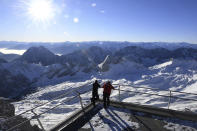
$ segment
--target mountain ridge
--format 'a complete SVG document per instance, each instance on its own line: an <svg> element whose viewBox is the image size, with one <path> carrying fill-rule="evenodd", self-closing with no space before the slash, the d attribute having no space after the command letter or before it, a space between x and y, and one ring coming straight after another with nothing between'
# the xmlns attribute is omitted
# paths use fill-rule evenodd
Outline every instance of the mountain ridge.
<svg viewBox="0 0 197 131"><path fill-rule="evenodd" d="M40 47L32 47L28 50L18 59L14 61L6 63L0 63L1 75L6 77L11 78L12 83L16 83L21 80L15 78L20 78L27 82L24 88L22 83L17 84L21 86L19 92L30 87L34 87L43 86L49 84L56 84L64 81L69 78L85 76L103 75L107 77L117 77L121 76L126 78L126 76L134 73L139 76L143 74L143 71L147 73L148 68L152 66L161 64L173 59L177 59L181 61L190 60L197 61L197 49L189 48L179 48L175 50L168 50L164 48L150 49L143 48L138 46L130 46L126 47L114 52L110 50L95 46L85 49L78 50L68 54L60 56L56 55L48 49L42 46ZM6 83L0 83L2 87L1 90L6 88L6 84L9 85L9 81L3 80ZM6 92L8 95L12 92L10 86L10 91ZM15 88L12 89L15 91Z"/></svg>
<svg viewBox="0 0 197 131"><path fill-rule="evenodd" d="M94 41L76 42L68 42L70 41L64 42L20 42L4 41L0 41L0 48L12 49L21 50L26 50L33 46L38 46L36 47L43 46L51 51L56 54L63 54L61 55L67 54L80 49L86 49L92 46L98 46L104 48L102 49L107 49L111 50L116 51L122 48L129 46L137 46L149 49L160 48L165 48L171 50L172 50L183 47L188 48L193 48L197 49L197 43L195 44L188 43L184 42L137 42L119 41Z"/></svg>

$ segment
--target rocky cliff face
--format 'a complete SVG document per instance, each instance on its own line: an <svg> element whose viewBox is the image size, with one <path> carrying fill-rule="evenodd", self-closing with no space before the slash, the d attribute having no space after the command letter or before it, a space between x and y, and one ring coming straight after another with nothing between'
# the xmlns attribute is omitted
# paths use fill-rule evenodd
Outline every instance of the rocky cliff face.
<svg viewBox="0 0 197 131"><path fill-rule="evenodd" d="M15 112L14 106L8 102L8 100L1 98L0 99L0 116L2 116L9 117L14 116Z"/></svg>
<svg viewBox="0 0 197 131"><path fill-rule="evenodd" d="M21 74L16 75L12 75L14 74L8 70L4 69L1 69L0 67L0 76L4 76L2 77L0 77L0 96L4 97L8 97L6 98L13 96L11 97L15 97L19 95L20 93L21 92L28 87L29 87L30 83L29 85L30 82L25 76Z"/></svg>
<svg viewBox="0 0 197 131"><path fill-rule="evenodd" d="M15 114L15 109L13 105L11 104L10 104L9 100L7 100L0 98L0 129L1 131L5 131L18 124L23 122L27 120L26 118L22 118L21 116L18 116L12 119L8 119L14 116ZM39 131L42 129L39 129L36 125L32 126L29 121L25 123L19 127L18 127L13 130L22 131Z"/></svg>

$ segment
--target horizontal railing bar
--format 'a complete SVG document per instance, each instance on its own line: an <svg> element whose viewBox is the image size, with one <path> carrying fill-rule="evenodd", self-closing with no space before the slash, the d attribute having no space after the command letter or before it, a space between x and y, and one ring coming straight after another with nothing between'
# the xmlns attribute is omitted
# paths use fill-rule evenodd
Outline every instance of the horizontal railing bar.
<svg viewBox="0 0 197 131"><path fill-rule="evenodd" d="M47 113L47 112L52 110L56 108L64 103L74 99L78 97L78 96L78 95L71 98L64 100L66 101L60 102L61 103L57 105L52 108L49 109L37 115L36 117L39 117L44 114ZM33 119L35 119L35 116L32 117L25 121L7 130L9 131L17 127L19 127L23 124ZM88 91L78 92L80 94L85 93L90 91L91 90L86 90Z"/></svg>
<svg viewBox="0 0 197 131"><path fill-rule="evenodd" d="M66 93L54 98L53 100L47 102L37 106L28 110L17 115L12 117L5 120L6 121L10 120L18 116L20 116L28 112L30 112L30 111L45 105L54 101L59 98L61 98L61 97L66 95L70 93L72 91L70 91Z"/></svg>
<svg viewBox="0 0 197 131"><path fill-rule="evenodd" d="M118 84L111 84L114 85L125 86L129 86L135 88L140 88L147 89L156 90L160 90L162 89L156 88L144 87L142 87L131 85ZM162 90L164 91L170 91L168 90Z"/></svg>
<svg viewBox="0 0 197 131"><path fill-rule="evenodd" d="M155 90L165 91L169 91L169 90L163 89L161 90L160 88L156 88L144 87L135 86L131 85L117 84L112 84L114 85L127 86L129 86L135 88L135 87L138 88L148 89ZM182 93L186 94L197 95L196 93L191 93L179 91L173 91L171 90L173 92Z"/></svg>
<svg viewBox="0 0 197 131"><path fill-rule="evenodd" d="M193 93L184 92L180 91L171 91L173 92L182 93L186 94L197 95L197 94Z"/></svg>
<svg viewBox="0 0 197 131"><path fill-rule="evenodd" d="M18 116L20 116L28 112L30 112L30 111L45 105L54 101L57 99L69 94L69 93L73 92L82 87L83 87L85 86L80 86L75 89L69 91L59 96L52 99L52 100L37 106L35 106L35 107L25 111L15 116L9 118L4 121L5 122L14 118ZM90 85L89 83L88 85Z"/></svg>
<svg viewBox="0 0 197 131"><path fill-rule="evenodd" d="M187 98L183 98L175 96L170 96L176 98L176 99L180 99L190 101L197 101L197 99Z"/></svg>
<svg viewBox="0 0 197 131"><path fill-rule="evenodd" d="M156 94L143 92L135 91L124 90L120 90L120 91L129 92L133 92L142 94L146 94L160 96L165 97L169 97L169 96ZM170 96L173 97L178 99L187 100L197 101L197 99L185 98L183 98L175 96ZM117 90L119 89L115 89L113 90Z"/></svg>
<svg viewBox="0 0 197 131"><path fill-rule="evenodd" d="M124 90L120 90L120 91L129 92L133 92L143 94L155 95L158 96L168 97L170 96L156 94L151 93L147 93L143 92L135 91ZM119 89L115 89L113 90L117 90Z"/></svg>
<svg viewBox="0 0 197 131"><path fill-rule="evenodd" d="M39 117L44 114L47 113L47 112L52 110L56 108L64 103L74 99L78 97L79 96L75 96L71 98L70 98L63 102L62 102L59 104L55 106L54 107L47 110L39 114L35 117L36 116L34 116L23 122L18 124L18 125L15 126L10 128L11 129L6 130L9 131L16 128L21 126L23 124L31 120L36 118L37 117Z"/></svg>
<svg viewBox="0 0 197 131"><path fill-rule="evenodd" d="M71 98L63 102L62 102L59 104L55 106L54 107L47 110L37 115L37 117L39 117L44 114L47 113L47 112L52 110L56 108L64 103L72 100L78 97L79 96L75 96Z"/></svg>
<svg viewBox="0 0 197 131"><path fill-rule="evenodd" d="M7 130L8 131L10 131L18 127L19 127L27 122L31 120L32 119L28 119L26 120L21 123L19 123L19 124L14 126Z"/></svg>

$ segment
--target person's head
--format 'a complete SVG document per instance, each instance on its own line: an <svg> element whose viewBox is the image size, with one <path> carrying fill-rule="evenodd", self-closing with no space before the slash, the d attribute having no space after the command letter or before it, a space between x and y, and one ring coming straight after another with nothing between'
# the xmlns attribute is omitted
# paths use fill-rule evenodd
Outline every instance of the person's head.
<svg viewBox="0 0 197 131"><path fill-rule="evenodd" d="M98 83L97 79L96 81L95 79L95 83Z"/></svg>
<svg viewBox="0 0 197 131"><path fill-rule="evenodd" d="M111 82L109 81L107 81L107 84L111 84Z"/></svg>

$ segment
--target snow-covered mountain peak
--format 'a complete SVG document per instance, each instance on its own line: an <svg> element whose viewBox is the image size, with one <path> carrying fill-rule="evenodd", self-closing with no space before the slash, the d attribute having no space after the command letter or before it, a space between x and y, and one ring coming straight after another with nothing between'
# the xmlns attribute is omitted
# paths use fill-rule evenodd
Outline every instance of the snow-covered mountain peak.
<svg viewBox="0 0 197 131"><path fill-rule="evenodd" d="M30 47L23 55L23 56L28 55L37 55L35 54L39 55L37 54L42 55L40 54L45 55L55 55L53 53L43 46L38 46L40 47Z"/></svg>
<svg viewBox="0 0 197 131"><path fill-rule="evenodd" d="M55 55L50 51L44 47L42 46L38 47L32 47L27 50L19 59L21 61L23 61L29 63L34 63L38 64L40 63L45 66L48 65L56 63L58 61L58 57Z"/></svg>

